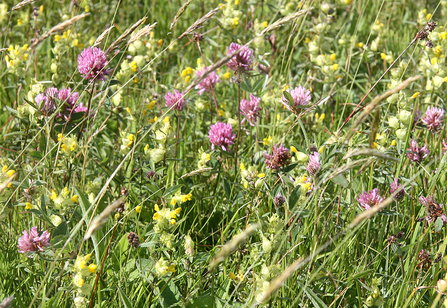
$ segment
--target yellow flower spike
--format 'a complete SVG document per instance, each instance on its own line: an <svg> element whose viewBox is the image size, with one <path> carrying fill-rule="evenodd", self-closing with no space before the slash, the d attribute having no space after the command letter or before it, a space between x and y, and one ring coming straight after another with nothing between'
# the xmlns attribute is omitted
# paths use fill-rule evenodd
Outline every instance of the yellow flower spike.
<svg viewBox="0 0 447 308"><path fill-rule="evenodd" d="M8 171L8 166L6 165L5 164L2 168L2 173L6 173L7 169Z"/></svg>
<svg viewBox="0 0 447 308"><path fill-rule="evenodd" d="M321 121L325 119L325 115L323 112L320 117L320 119Z"/></svg>
<svg viewBox="0 0 447 308"><path fill-rule="evenodd" d="M175 225L176 224L176 220L175 219L171 219L170 223L173 225Z"/></svg>
<svg viewBox="0 0 447 308"><path fill-rule="evenodd" d="M232 27L235 28L239 23L239 19L240 18L237 17L233 18L233 23Z"/></svg>
<svg viewBox="0 0 447 308"><path fill-rule="evenodd" d="M265 177L265 173L261 173L259 174L258 175L259 178L264 178Z"/></svg>
<svg viewBox="0 0 447 308"><path fill-rule="evenodd" d="M160 47L163 43L163 39L159 39L161 40L157 40L159 41L157 42Z"/></svg>
<svg viewBox="0 0 447 308"><path fill-rule="evenodd" d="M95 273L97 269L97 265L92 263L92 265L91 263L88 267L88 271L92 273Z"/></svg>
<svg viewBox="0 0 447 308"><path fill-rule="evenodd" d="M206 154L206 159L207 161L211 160L211 158L210 154Z"/></svg>
<svg viewBox="0 0 447 308"><path fill-rule="evenodd" d="M296 147L292 146L291 145L290 149L292 152L296 154L297 152L297 151Z"/></svg>
<svg viewBox="0 0 447 308"><path fill-rule="evenodd" d="M84 279L80 277L75 277L75 282L74 280L75 285L81 288L83 287L84 283Z"/></svg>
<svg viewBox="0 0 447 308"><path fill-rule="evenodd" d="M61 147L64 152L68 151L67 150L67 146L64 144L62 144Z"/></svg>
<svg viewBox="0 0 447 308"><path fill-rule="evenodd" d="M420 95L420 92L417 92L413 94L412 97L413 98L415 99L416 98Z"/></svg>
<svg viewBox="0 0 447 308"><path fill-rule="evenodd" d="M190 81L191 77L190 76L186 76L185 81L187 83Z"/></svg>
<svg viewBox="0 0 447 308"><path fill-rule="evenodd" d="M32 209L32 204L29 202L27 202L25 206L25 210L29 210Z"/></svg>
<svg viewBox="0 0 447 308"><path fill-rule="evenodd" d="M158 220L160 217L161 216L157 213L154 213L153 218L153 220Z"/></svg>
<svg viewBox="0 0 447 308"><path fill-rule="evenodd" d="M279 121L280 121L281 117L281 115L279 114L276 115L276 120Z"/></svg>
<svg viewBox="0 0 447 308"><path fill-rule="evenodd" d="M225 114L224 110L220 109L218 110L219 116L223 116Z"/></svg>
<svg viewBox="0 0 447 308"><path fill-rule="evenodd" d="M202 59L201 58L197 58L197 62L196 60L197 64L197 66L200 66L202 63Z"/></svg>
<svg viewBox="0 0 447 308"><path fill-rule="evenodd" d="M136 213L141 213L142 206L141 208L141 206L137 206L135 209Z"/></svg>
<svg viewBox="0 0 447 308"><path fill-rule="evenodd" d="M441 39L445 40L447 37L447 32L441 32L440 35Z"/></svg>
<svg viewBox="0 0 447 308"><path fill-rule="evenodd" d="M29 53L25 53L22 57L23 60L27 60L29 55L27 54Z"/></svg>
<svg viewBox="0 0 447 308"><path fill-rule="evenodd" d="M10 170L6 172L6 174L8 177L12 177L15 173L15 170Z"/></svg>
<svg viewBox="0 0 447 308"><path fill-rule="evenodd" d="M78 195L73 195L75 196L72 196L71 200L74 202L78 202Z"/></svg>
<svg viewBox="0 0 447 308"><path fill-rule="evenodd" d="M76 147L76 143L72 143L72 144L70 148L71 151L74 151Z"/></svg>
<svg viewBox="0 0 447 308"><path fill-rule="evenodd" d="M84 8L84 9L87 14L90 10L90 9L88 5L87 4Z"/></svg>
<svg viewBox="0 0 447 308"><path fill-rule="evenodd" d="M310 41L310 38L306 37L305 40L305 41L306 44L310 43L311 39Z"/></svg>
<svg viewBox="0 0 447 308"><path fill-rule="evenodd" d="M305 182L307 179L307 175L303 175L302 180L302 182Z"/></svg>
<svg viewBox="0 0 447 308"><path fill-rule="evenodd" d="M182 209L183 208L178 207L180 208L175 209L174 212L176 215L180 214L180 213Z"/></svg>
<svg viewBox="0 0 447 308"><path fill-rule="evenodd" d="M61 36L59 35L55 35L54 39L57 43L61 38Z"/></svg>
<svg viewBox="0 0 447 308"><path fill-rule="evenodd" d="M245 170L245 166L244 163L241 162L240 164L240 168L241 170Z"/></svg>
<svg viewBox="0 0 447 308"><path fill-rule="evenodd" d="M53 190L52 190L50 199L53 200L55 200L57 197L57 193Z"/></svg>
<svg viewBox="0 0 447 308"><path fill-rule="evenodd" d="M170 204L174 206L176 203L177 202L175 198L173 198L170 203Z"/></svg>
<svg viewBox="0 0 447 308"><path fill-rule="evenodd" d="M365 44L361 42L357 44L358 48L362 48L364 45Z"/></svg>
<svg viewBox="0 0 447 308"><path fill-rule="evenodd" d="M154 208L156 212L160 211L160 209L157 203L156 205L155 203Z"/></svg>
<svg viewBox="0 0 447 308"><path fill-rule="evenodd" d="M330 58L332 61L336 60L336 54L334 53L332 54L331 54Z"/></svg>
<svg viewBox="0 0 447 308"><path fill-rule="evenodd" d="M309 182L307 183L305 183L304 186L307 190L310 190L311 189L311 185L313 185Z"/></svg>
<svg viewBox="0 0 447 308"><path fill-rule="evenodd" d="M392 146L396 146L397 142L396 144L396 140L392 140L391 145Z"/></svg>
<svg viewBox="0 0 447 308"><path fill-rule="evenodd" d="M385 53L381 53L380 55L382 60L385 60L386 58L386 54Z"/></svg>
<svg viewBox="0 0 447 308"><path fill-rule="evenodd" d="M268 22L266 21L265 20L262 24L263 28L266 28L268 26Z"/></svg>

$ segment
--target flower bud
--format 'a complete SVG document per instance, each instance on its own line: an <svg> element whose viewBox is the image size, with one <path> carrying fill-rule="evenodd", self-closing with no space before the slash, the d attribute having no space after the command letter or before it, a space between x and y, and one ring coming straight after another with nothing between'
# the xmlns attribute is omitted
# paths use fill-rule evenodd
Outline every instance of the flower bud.
<svg viewBox="0 0 447 308"><path fill-rule="evenodd" d="M296 152L296 158L298 162L305 163L307 162L309 158L308 155L302 152Z"/></svg>
<svg viewBox="0 0 447 308"><path fill-rule="evenodd" d="M407 129L400 129L396 130L396 135L399 140L404 141L405 141L407 132Z"/></svg>
<svg viewBox="0 0 447 308"><path fill-rule="evenodd" d="M437 287L439 291L440 292L444 292L446 290L447 286L447 282L443 279L439 279L437 283Z"/></svg>
<svg viewBox="0 0 447 308"><path fill-rule="evenodd" d="M396 117L392 116L391 115L388 119L389 126L395 129L398 129L400 125L399 121Z"/></svg>
<svg viewBox="0 0 447 308"><path fill-rule="evenodd" d="M408 125L409 124L410 124L412 116L412 112L405 110L401 110L398 115L401 122Z"/></svg>

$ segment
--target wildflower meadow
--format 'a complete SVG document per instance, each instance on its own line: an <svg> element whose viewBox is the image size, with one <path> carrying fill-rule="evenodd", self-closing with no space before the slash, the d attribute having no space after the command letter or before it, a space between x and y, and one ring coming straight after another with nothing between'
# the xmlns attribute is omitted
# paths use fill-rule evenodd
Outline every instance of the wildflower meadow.
<svg viewBox="0 0 447 308"><path fill-rule="evenodd" d="M78 0L1 0L0 11L0 307L216 307L396 307L447 307L447 189L447 144L445 112L447 101L447 1L311 0L224 0L220 1Z"/></svg>

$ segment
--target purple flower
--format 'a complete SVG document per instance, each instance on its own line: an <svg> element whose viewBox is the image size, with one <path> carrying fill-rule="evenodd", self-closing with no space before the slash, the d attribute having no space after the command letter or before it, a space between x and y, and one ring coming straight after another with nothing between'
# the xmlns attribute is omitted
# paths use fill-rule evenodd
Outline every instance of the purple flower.
<svg viewBox="0 0 447 308"><path fill-rule="evenodd" d="M243 73L247 72L247 71L251 70L250 66L251 66L254 58L253 54L253 50L245 46L244 46L239 53L235 55L227 62L227 66L232 70L236 72L237 71ZM241 48L239 44L232 42L227 50L227 56L235 52Z"/></svg>
<svg viewBox="0 0 447 308"><path fill-rule="evenodd" d="M34 99L37 105L44 116L50 116L56 110L56 106L54 102L54 99L58 97L58 89L54 87L45 90L45 93L38 94Z"/></svg>
<svg viewBox="0 0 447 308"><path fill-rule="evenodd" d="M282 144L278 147L276 143L273 148L273 152L270 156L266 151L264 154L265 161L267 165L267 168L270 168L274 170L279 169L284 166L288 165L290 161L290 156L289 149L285 148L283 144Z"/></svg>
<svg viewBox="0 0 447 308"><path fill-rule="evenodd" d="M59 114L57 114L57 117L62 118L69 122L73 113L84 112L86 112L87 108L82 108L82 103L78 104L77 104L79 97L79 93L77 92L71 92L71 88L66 88L59 90L58 97L62 102L64 105Z"/></svg>
<svg viewBox="0 0 447 308"><path fill-rule="evenodd" d="M218 75L213 71L208 75L195 87L199 89L198 94L201 95L205 92L210 92L212 91L212 87L217 83L221 81ZM208 67L204 67L204 68L198 70L196 74L196 77L200 77L205 72Z"/></svg>
<svg viewBox="0 0 447 308"><path fill-rule="evenodd" d="M184 98L184 91L180 92L175 89L173 93L169 92L165 95L165 102L166 100L165 106L169 108L173 106L175 106L173 108L179 111L183 109L187 102L187 99Z"/></svg>
<svg viewBox="0 0 447 308"><path fill-rule="evenodd" d="M241 100L241 107L240 105L241 113L246 117L240 122L242 123L247 119L251 126L255 126L257 119L260 115L259 116L259 112L261 109L259 106L261 98L259 98L251 94L250 95L250 100L248 101L244 99Z"/></svg>
<svg viewBox="0 0 447 308"><path fill-rule="evenodd" d="M361 193L356 199L365 210L369 210L372 207L380 203L385 199L379 195L379 192L377 188L374 189L369 191L368 194L365 190L362 195Z"/></svg>
<svg viewBox="0 0 447 308"><path fill-rule="evenodd" d="M101 80L106 80L105 76L110 74L112 72L108 69L104 69L108 62L106 54L100 49L95 47L89 47L84 49L78 57L78 70L85 79L92 80L96 79Z"/></svg>
<svg viewBox="0 0 447 308"><path fill-rule="evenodd" d="M443 124L444 110L439 108L432 107L428 107L424 116L422 119L422 122L427 125L428 130L434 133L440 131L442 127Z"/></svg>
<svg viewBox="0 0 447 308"><path fill-rule="evenodd" d="M390 193L393 194L397 191L396 195L393 197L396 201L400 201L404 198L406 191L403 187L403 186L398 184L398 179L396 179L391 183L390 188ZM397 192L398 190L400 192Z"/></svg>
<svg viewBox="0 0 447 308"><path fill-rule="evenodd" d="M47 232L49 231L45 231L39 236L37 231L37 227L32 227L28 234L27 230L23 230L23 236L18 239L18 243L19 253L25 253L35 251L39 251L43 252L45 247L49 247L50 233Z"/></svg>
<svg viewBox="0 0 447 308"><path fill-rule="evenodd" d="M438 204L434 202L434 195L430 195L426 197L422 196L419 197L419 202L425 206L427 214L426 218L427 222L431 223L436 221L439 216L443 221L445 224L447 221L447 217L443 210L443 206L442 204Z"/></svg>
<svg viewBox="0 0 447 308"><path fill-rule="evenodd" d="M294 103L294 107L305 105L306 105L310 102L311 98L311 94L310 90L302 86L299 86L292 90L290 90L290 88L285 91L289 93L290 93L293 99ZM289 105L289 101L283 95L282 99L282 103L288 107Z"/></svg>
<svg viewBox="0 0 447 308"><path fill-rule="evenodd" d="M229 145L233 144L236 137L236 134L233 133L231 123L226 123L218 122L215 124L210 126L209 135L209 140L212 144L211 146L214 151L216 146L222 149L224 151L230 151L228 147Z"/></svg>
<svg viewBox="0 0 447 308"><path fill-rule="evenodd" d="M313 153L309 155L309 159L306 169L311 177L317 176L319 172L320 165L319 160L319 153L317 152L313 152Z"/></svg>
<svg viewBox="0 0 447 308"><path fill-rule="evenodd" d="M412 140L410 143L410 148L408 149L406 154L409 159L413 162L420 162L426 157L430 154L430 152L427 147L427 145L423 145L425 146L421 148L419 148L416 141Z"/></svg>

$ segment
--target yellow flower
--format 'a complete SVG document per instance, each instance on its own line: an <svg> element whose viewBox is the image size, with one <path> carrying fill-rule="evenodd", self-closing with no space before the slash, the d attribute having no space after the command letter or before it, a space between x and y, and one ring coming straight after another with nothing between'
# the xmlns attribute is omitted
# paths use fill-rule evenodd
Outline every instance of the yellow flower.
<svg viewBox="0 0 447 308"><path fill-rule="evenodd" d="M154 213L153 218L153 220L158 220L160 217L161 216L157 213Z"/></svg>
<svg viewBox="0 0 447 308"><path fill-rule="evenodd" d="M76 39L73 41L73 45L76 46L80 45L79 44L79 40L77 39Z"/></svg>
<svg viewBox="0 0 447 308"><path fill-rule="evenodd" d="M239 23L239 19L240 18L237 17L233 18L233 23L232 27L235 28Z"/></svg>
<svg viewBox="0 0 447 308"><path fill-rule="evenodd" d="M42 12L44 11L44 7L42 4L39 9L41 13Z"/></svg>
<svg viewBox="0 0 447 308"><path fill-rule="evenodd" d="M171 219L170 223L173 225L177 222L176 221L175 219Z"/></svg>
<svg viewBox="0 0 447 308"><path fill-rule="evenodd" d="M50 199L53 200L55 200L57 198L57 194L55 190L52 190Z"/></svg>
<svg viewBox="0 0 447 308"><path fill-rule="evenodd" d="M447 38L447 32L441 32L440 35L441 39L443 39L443 40Z"/></svg>
<svg viewBox="0 0 447 308"><path fill-rule="evenodd" d="M141 206L137 206L135 209L136 213L141 213L141 209L142 207Z"/></svg>
<svg viewBox="0 0 447 308"><path fill-rule="evenodd" d="M340 64L334 64L333 63L332 68L334 71L338 69L339 65Z"/></svg>
<svg viewBox="0 0 447 308"><path fill-rule="evenodd" d="M230 72L225 72L227 73L223 74L223 78L226 80L230 79L231 75L230 76Z"/></svg>
<svg viewBox="0 0 447 308"><path fill-rule="evenodd" d="M229 273L229 277L232 281L233 280L236 278L236 275L232 272Z"/></svg>
<svg viewBox="0 0 447 308"><path fill-rule="evenodd" d="M155 211L158 211L156 212L160 211L160 209L157 203L156 205L155 203L154 207Z"/></svg>
<svg viewBox="0 0 447 308"><path fill-rule="evenodd" d="M173 198L170 203L170 204L174 206L176 203L177 202L175 198Z"/></svg>
<svg viewBox="0 0 447 308"><path fill-rule="evenodd" d="M241 170L245 170L245 166L244 163L241 162L240 164L240 168Z"/></svg>
<svg viewBox="0 0 447 308"><path fill-rule="evenodd" d="M266 21L265 20L262 24L263 28L266 28L268 26L268 22Z"/></svg>
<svg viewBox="0 0 447 308"><path fill-rule="evenodd" d="M433 57L432 59L431 57L431 64L433 65L437 64L438 60L438 58L437 57Z"/></svg>
<svg viewBox="0 0 447 308"><path fill-rule="evenodd" d="M86 11L84 12L89 12L90 10L88 5L86 5L84 9Z"/></svg>
<svg viewBox="0 0 447 308"><path fill-rule="evenodd" d="M319 153L322 153L324 148L324 146L321 146L319 150Z"/></svg>
<svg viewBox="0 0 447 308"><path fill-rule="evenodd" d="M306 37L305 39L305 43L307 43L307 45L310 41L310 38Z"/></svg>
<svg viewBox="0 0 447 308"><path fill-rule="evenodd" d="M188 75L187 77L186 75L185 81L187 84L190 80L192 78Z"/></svg>
<svg viewBox="0 0 447 308"><path fill-rule="evenodd" d="M59 35L55 35L54 40L55 38L56 43L57 42L61 39L61 36Z"/></svg>
<svg viewBox="0 0 447 308"><path fill-rule="evenodd" d="M267 145L271 144L272 140L272 137L270 136L267 137L269 138L264 138L263 141L263 145Z"/></svg>
<svg viewBox="0 0 447 308"><path fill-rule="evenodd" d="M25 206L25 209L28 210L32 209L32 204L29 202L27 202Z"/></svg>
<svg viewBox="0 0 447 308"><path fill-rule="evenodd" d="M336 55L334 52L330 57L330 58L332 61L336 60Z"/></svg>
<svg viewBox="0 0 447 308"><path fill-rule="evenodd" d="M265 177L265 173L261 173L259 174L258 175L259 178L264 178Z"/></svg>
<svg viewBox="0 0 447 308"><path fill-rule="evenodd" d="M97 265L92 263L92 265L91 263L88 267L88 271L92 273L95 273L97 269Z"/></svg>
<svg viewBox="0 0 447 308"><path fill-rule="evenodd" d="M386 54L385 53L381 53L380 55L382 60L385 60L386 58Z"/></svg>
<svg viewBox="0 0 447 308"><path fill-rule="evenodd" d="M161 40L158 40L158 44L160 47L163 43L163 39L159 39Z"/></svg>
<svg viewBox="0 0 447 308"><path fill-rule="evenodd" d="M426 19L431 19L432 15L432 13L431 15L430 13L426 15Z"/></svg>
<svg viewBox="0 0 447 308"><path fill-rule="evenodd" d="M392 140L391 145L392 146L396 146L397 142L396 144L396 140Z"/></svg>
<svg viewBox="0 0 447 308"><path fill-rule="evenodd" d="M412 97L413 98L417 98L420 94L420 92L417 92L413 94Z"/></svg>
<svg viewBox="0 0 447 308"><path fill-rule="evenodd" d="M362 48L364 45L364 43L361 42L356 45L360 48Z"/></svg>
<svg viewBox="0 0 447 308"><path fill-rule="evenodd" d="M75 196L72 196L71 200L74 202L78 202L78 195L73 195Z"/></svg>
<svg viewBox="0 0 447 308"><path fill-rule="evenodd" d="M22 19L18 19L17 21L17 25L20 25L18 26L22 25L23 21Z"/></svg>
<svg viewBox="0 0 447 308"><path fill-rule="evenodd" d="M293 146L291 146L290 149L292 152L296 154L297 153L297 149Z"/></svg>

